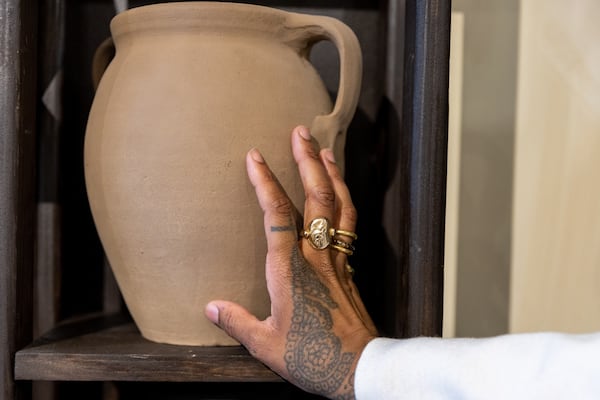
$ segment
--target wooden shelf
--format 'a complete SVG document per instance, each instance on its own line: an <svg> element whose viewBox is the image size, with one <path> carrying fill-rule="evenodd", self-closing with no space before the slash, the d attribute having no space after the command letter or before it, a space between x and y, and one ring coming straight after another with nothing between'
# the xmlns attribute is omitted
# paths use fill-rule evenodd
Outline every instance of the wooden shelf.
<svg viewBox="0 0 600 400"><path fill-rule="evenodd" d="M134 324L126 317L114 315L112 316L96 316L60 325L25 348L17 352L15 358L15 379L22 380L84 381L151 381L174 382L283 382L281 378L255 359L242 346L210 347L180 346L154 343L143 338Z"/></svg>

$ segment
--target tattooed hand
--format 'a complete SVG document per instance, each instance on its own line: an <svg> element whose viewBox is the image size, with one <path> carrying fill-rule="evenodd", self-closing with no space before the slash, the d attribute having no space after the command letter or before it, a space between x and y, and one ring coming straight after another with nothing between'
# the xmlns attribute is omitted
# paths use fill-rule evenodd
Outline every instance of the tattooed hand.
<svg viewBox="0 0 600 400"><path fill-rule="evenodd" d="M271 309L272 315L261 321L237 304L224 301L214 301L208 304L205 311L208 318L245 346L253 355L286 379L305 390L335 399L354 399L353 376L359 356L368 342L378 334L365 309L346 266L346 255L333 249L316 250L304 239L298 240L298 234L313 218L326 217L336 229L355 231L356 212L330 149L318 151L306 127L297 127L292 134L292 148L300 173L306 196L304 221L299 220L298 213L258 151L254 149L247 154L247 171L263 210L268 247L266 266L267 284L272 304Z"/></svg>

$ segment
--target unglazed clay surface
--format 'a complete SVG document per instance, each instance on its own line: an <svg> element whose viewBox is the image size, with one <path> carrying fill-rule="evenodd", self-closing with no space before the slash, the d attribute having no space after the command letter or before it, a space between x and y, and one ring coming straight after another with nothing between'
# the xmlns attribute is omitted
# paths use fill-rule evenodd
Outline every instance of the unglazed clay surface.
<svg viewBox="0 0 600 400"><path fill-rule="evenodd" d="M130 10L112 19L111 28L116 54L101 77L89 117L85 147L85 173L90 204L101 240L125 300L142 334L150 340L175 344L200 345L226 345L237 344L204 318L203 306L214 298L239 302L262 319L271 312L264 276L266 248L262 215L244 168L247 150L258 147L299 209L303 207L303 191L289 147L290 132L297 124L309 125L322 146L332 147L341 161L346 129L355 110L360 85L361 57L357 39L345 25L331 18L290 13L265 7L227 3L188 2L153 5ZM339 94L334 107L321 80L307 58L311 44L322 39L333 40L340 52L341 65ZM98 54L95 61L107 59L106 54Z"/></svg>

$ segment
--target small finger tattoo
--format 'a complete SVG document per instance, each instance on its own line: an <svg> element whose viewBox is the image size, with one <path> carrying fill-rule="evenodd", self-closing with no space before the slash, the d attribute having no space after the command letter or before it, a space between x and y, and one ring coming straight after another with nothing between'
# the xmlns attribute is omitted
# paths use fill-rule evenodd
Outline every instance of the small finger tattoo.
<svg viewBox="0 0 600 400"><path fill-rule="evenodd" d="M289 225L287 226L271 226L271 232L294 232L296 231L296 227L293 225Z"/></svg>

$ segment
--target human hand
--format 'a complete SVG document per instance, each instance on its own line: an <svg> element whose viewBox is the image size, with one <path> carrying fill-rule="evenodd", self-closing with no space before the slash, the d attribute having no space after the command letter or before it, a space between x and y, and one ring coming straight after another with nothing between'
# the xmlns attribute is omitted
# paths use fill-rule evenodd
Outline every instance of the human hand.
<svg viewBox="0 0 600 400"><path fill-rule="evenodd" d="M254 149L249 152L246 159L248 173L263 211L268 250L266 261L266 280L271 302L271 315L262 322L238 304L225 301L213 301L206 306L205 313L208 318L247 348L249 352L281 376L304 390L337 399L354 399L354 373L359 356L367 343L378 334L364 306L352 279L345 252L330 247L320 250L313 247L306 238L298 239L298 234L316 218L325 217L335 229L353 232L356 224L356 212L331 150L326 149L319 152L306 127L297 127L292 134L292 150L299 169L306 196L304 222L258 151ZM336 235L335 239L349 243L352 239L346 235Z"/></svg>

